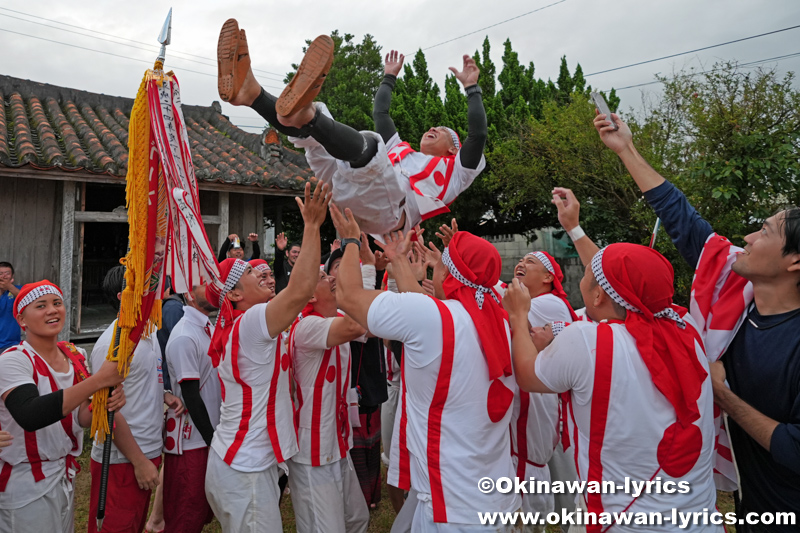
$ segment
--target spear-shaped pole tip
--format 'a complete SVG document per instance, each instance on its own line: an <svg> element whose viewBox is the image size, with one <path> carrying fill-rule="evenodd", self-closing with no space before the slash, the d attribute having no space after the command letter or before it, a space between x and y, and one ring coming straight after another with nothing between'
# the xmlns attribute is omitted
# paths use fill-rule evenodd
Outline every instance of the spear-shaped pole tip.
<svg viewBox="0 0 800 533"><path fill-rule="evenodd" d="M166 50L166 46L170 44L171 38L172 9L172 8L171 7L164 23L161 31L158 37L158 42L162 45L158 56L155 62L163 64L165 60Z"/></svg>

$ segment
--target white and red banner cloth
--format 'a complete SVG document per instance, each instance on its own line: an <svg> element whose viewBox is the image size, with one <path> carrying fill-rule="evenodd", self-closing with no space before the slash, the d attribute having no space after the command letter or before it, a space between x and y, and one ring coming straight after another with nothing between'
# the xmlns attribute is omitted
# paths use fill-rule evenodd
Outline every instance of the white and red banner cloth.
<svg viewBox="0 0 800 533"><path fill-rule="evenodd" d="M753 299L753 284L732 271L732 267L737 255L744 250L735 246L727 239L714 233L708 237L698 262L692 286L690 305L690 314L698 325L705 347L705 351L709 362L714 362L720 359L734 338L739 328L743 323ZM732 455L730 442L726 431L720 410L715 406L716 425L718 433L717 438L714 472L718 490L732 491L737 489L737 477Z"/></svg>
<svg viewBox="0 0 800 533"><path fill-rule="evenodd" d="M156 79L149 79L147 89L151 122L150 155L150 180L156 177L165 183L168 212L166 242L155 242L156 254L162 254L166 263L164 274L171 276L173 291L179 293L190 293L193 286L206 282L216 282L219 276L215 255L210 245L201 219L198 186L192 161L186 123L181 108L179 81L173 76L165 75L162 82Z"/></svg>

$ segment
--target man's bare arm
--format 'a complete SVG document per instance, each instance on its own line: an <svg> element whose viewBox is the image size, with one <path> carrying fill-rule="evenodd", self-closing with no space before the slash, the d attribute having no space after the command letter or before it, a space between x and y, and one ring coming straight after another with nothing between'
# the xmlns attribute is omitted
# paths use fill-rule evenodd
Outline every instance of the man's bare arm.
<svg viewBox="0 0 800 533"><path fill-rule="evenodd" d="M348 241L339 268L336 296L339 308L364 328L368 330L368 323L367 318L369 309L374 299L381 295L382 291L364 289L359 264L359 249L355 243ZM334 204L330 204L330 211L333 222L342 239L348 239L359 240L361 232L349 208L343 216Z"/></svg>
<svg viewBox="0 0 800 533"><path fill-rule="evenodd" d="M535 365L538 351L531 338L529 331L528 313L531 297L526 287L520 283L518 279L514 279L507 289L503 299L503 305L509 314L509 320L512 332L512 340L511 351L515 377L520 388L525 392L554 393L548 387L543 384L536 374Z"/></svg>
<svg viewBox="0 0 800 533"><path fill-rule="evenodd" d="M350 317L347 316L343 317L338 317L334 319L328 332L326 343L329 348L351 341L363 336L366 332L366 328L363 327Z"/></svg>
<svg viewBox="0 0 800 533"><path fill-rule="evenodd" d="M555 204L558 210L558 219L565 231L569 232L578 227L579 223L580 204L574 194L570 189L559 187L555 187L552 192L553 198L552 203ZM599 251L599 247L587 236L585 235L572 241L584 266L588 265L594 256Z"/></svg>
<svg viewBox="0 0 800 533"><path fill-rule="evenodd" d="M313 295L318 279L319 266L321 253L320 234L320 227L326 217L330 195L326 184L318 185L312 198L310 191L310 183L307 183L304 191L305 203L296 197L304 222L304 232L301 251L295 264L287 287L276 296L266 307L266 320L269 334L273 338L292 324L297 316Z"/></svg>
<svg viewBox="0 0 800 533"><path fill-rule="evenodd" d="M612 113L611 118L620 127L615 131L607 116L599 113L594 120L594 125L604 143L618 155L643 193L662 184L666 180L651 167L638 152L633 144L631 130L620 118L617 114Z"/></svg>

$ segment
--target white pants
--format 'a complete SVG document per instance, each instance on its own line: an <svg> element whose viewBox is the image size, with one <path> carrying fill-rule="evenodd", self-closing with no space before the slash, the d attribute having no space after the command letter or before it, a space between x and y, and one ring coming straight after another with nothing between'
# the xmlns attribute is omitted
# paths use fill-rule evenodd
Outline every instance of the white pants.
<svg viewBox="0 0 800 533"><path fill-rule="evenodd" d="M283 531L279 506L278 467L274 466L259 472L241 472L232 468L212 449L209 454L206 476L205 491L209 503L225 533L279 533Z"/></svg>
<svg viewBox="0 0 800 533"><path fill-rule="evenodd" d="M560 440L548 464L552 481L570 482L578 480L574 457L574 447L564 450ZM555 494L554 511L560 513L564 508L568 511L574 511L576 507L576 494L566 493L564 494ZM562 531L566 533L569 526L562 526Z"/></svg>
<svg viewBox="0 0 800 533"><path fill-rule="evenodd" d="M382 460L387 467L389 466L389 460L394 426L394 422L400 395L400 387L388 381L387 391L388 399L381 406L381 438L383 449L382 456Z"/></svg>
<svg viewBox="0 0 800 533"><path fill-rule="evenodd" d="M400 177L389 160L385 144L380 136L376 132L362 131L362 134L375 137L378 142L378 152L367 165L361 168L353 169L348 162L337 160L328 153L321 144L311 137L303 138L289 137L294 145L305 149L305 155L308 163L318 179L328 184L332 190L332 200L341 209L350 208L358 222L361 230L369 234L380 236L399 225L403 209L401 205L406 198L408 184L404 187ZM326 106L320 103L315 103L326 116L331 116Z"/></svg>
<svg viewBox="0 0 800 533"><path fill-rule="evenodd" d="M0 533L39 532L53 532L74 533L74 492L72 484L64 475L62 480L54 485L49 491L39 498L21 508L13 509L0 509ZM13 490L12 486L6 490Z"/></svg>
<svg viewBox="0 0 800 533"><path fill-rule="evenodd" d="M289 473L289 484L297 529L298 533L366 533L369 521L369 511L349 454L345 458L330 464L315 467L288 459Z"/></svg>
<svg viewBox="0 0 800 533"><path fill-rule="evenodd" d="M417 502L411 528L412 533L443 533L447 532L460 533L481 532L518 533L522 531L520 525L502 525L500 524L490 525L448 523L435 523L433 519L433 511L432 504L429 497L422 500L417 494ZM410 500L411 494L408 495Z"/></svg>
<svg viewBox="0 0 800 533"><path fill-rule="evenodd" d="M550 493L541 494L537 493L522 494L522 511L532 513L538 512L542 518L554 510L554 495ZM551 481L551 477L550 470L546 464L543 468L527 463L523 479L527 480L534 477L536 481ZM522 526L522 531L526 533L541 533L545 531L545 525L533 525L529 524ZM514 456L513 461L516 472L518 457Z"/></svg>
<svg viewBox="0 0 800 533"><path fill-rule="evenodd" d="M405 501L400 511L397 515L392 526L391 533L410 533L412 529L412 523L416 511L418 499L417 498L418 493L412 487L408 493Z"/></svg>

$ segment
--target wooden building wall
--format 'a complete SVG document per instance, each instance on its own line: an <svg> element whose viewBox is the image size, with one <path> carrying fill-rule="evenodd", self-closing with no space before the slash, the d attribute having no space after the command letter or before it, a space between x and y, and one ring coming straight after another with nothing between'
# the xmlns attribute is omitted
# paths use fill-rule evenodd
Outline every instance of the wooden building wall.
<svg viewBox="0 0 800 533"><path fill-rule="evenodd" d="M62 195L62 183L57 181L21 178L4 177L0 182L0 261L10 262L15 268L15 284L22 284L47 279L59 283Z"/></svg>

